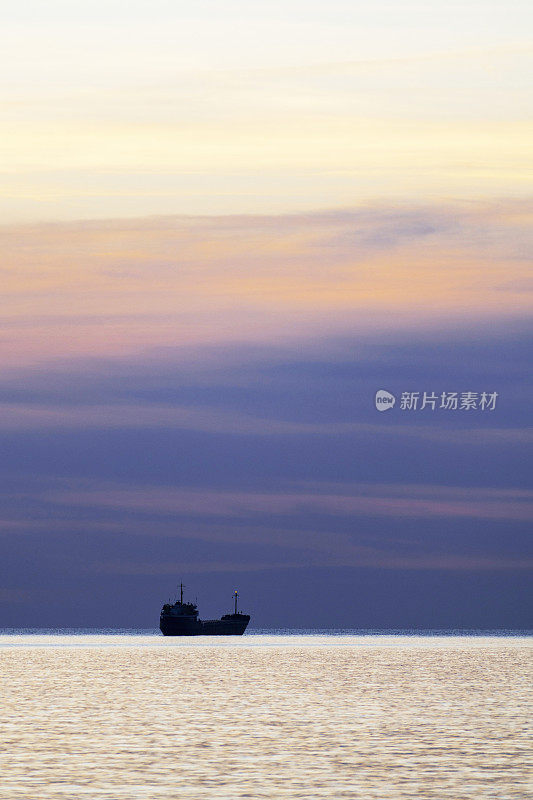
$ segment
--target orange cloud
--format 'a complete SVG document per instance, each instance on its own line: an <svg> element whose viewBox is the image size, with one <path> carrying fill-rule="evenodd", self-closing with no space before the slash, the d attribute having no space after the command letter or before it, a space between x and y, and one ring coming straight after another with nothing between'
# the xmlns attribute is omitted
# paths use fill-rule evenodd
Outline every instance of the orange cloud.
<svg viewBox="0 0 533 800"><path fill-rule="evenodd" d="M279 341L311 335L455 322L462 319L523 316L529 306L529 267L525 255L531 209L525 201L417 208L407 206L375 207L302 215L255 217L180 217L5 227L1 230L4 309L2 331L3 365L84 355L109 356L138 353L149 348L243 341Z"/></svg>

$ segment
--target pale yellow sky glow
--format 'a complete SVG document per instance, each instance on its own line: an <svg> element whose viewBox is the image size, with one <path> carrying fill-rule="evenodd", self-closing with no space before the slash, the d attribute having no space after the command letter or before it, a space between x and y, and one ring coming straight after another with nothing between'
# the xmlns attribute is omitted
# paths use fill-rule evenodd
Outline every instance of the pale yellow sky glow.
<svg viewBox="0 0 533 800"><path fill-rule="evenodd" d="M69 3L53 0L46 4L25 2L7 12L0 43L7 68L0 82L3 112L0 172L3 189L0 209L5 222L128 217L161 214L281 213L382 202L527 196L531 189L531 122L527 76L532 74L532 49L525 38L530 16L527 4L466 1L459 4L377 2L371 6L339 0L326 4L298 2L260 4L201 2L191 7L183 2Z"/></svg>

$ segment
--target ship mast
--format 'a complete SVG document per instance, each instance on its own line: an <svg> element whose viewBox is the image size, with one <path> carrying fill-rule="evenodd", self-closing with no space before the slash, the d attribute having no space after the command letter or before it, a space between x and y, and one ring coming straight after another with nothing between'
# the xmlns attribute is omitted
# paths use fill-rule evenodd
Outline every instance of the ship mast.
<svg viewBox="0 0 533 800"><path fill-rule="evenodd" d="M183 585L181 581L180 584L180 603L183 604Z"/></svg>
<svg viewBox="0 0 533 800"><path fill-rule="evenodd" d="M237 614L237 600L239 595L238 594L237 590L235 590L234 593L235 609L234 613Z"/></svg>

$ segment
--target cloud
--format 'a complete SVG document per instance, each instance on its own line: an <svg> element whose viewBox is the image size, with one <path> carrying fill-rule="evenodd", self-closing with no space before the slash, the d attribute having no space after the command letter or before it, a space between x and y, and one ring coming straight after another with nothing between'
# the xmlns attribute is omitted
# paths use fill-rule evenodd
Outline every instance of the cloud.
<svg viewBox="0 0 533 800"><path fill-rule="evenodd" d="M311 567L342 567L375 568L394 570L434 570L487 571L526 571L533 568L533 559L528 559L442 554L399 556L361 548L353 548L352 553L335 556L327 555L314 558L305 553L299 561L264 561L260 560L245 562L203 560L195 562L188 561L141 563L124 560L112 562L95 562L88 566L97 573L136 576L157 576L196 573L249 573L272 570L279 571L304 569Z"/></svg>
<svg viewBox="0 0 533 800"><path fill-rule="evenodd" d="M451 429L447 426L410 424L399 418L396 425L361 422L302 422L263 418L234 411L226 411L209 407L150 404L115 403L106 405L32 405L0 403L0 430L7 431L53 430L160 429L168 429L251 436L280 436L335 437L349 435L373 434L385 438L415 439L420 441L483 445L513 443L525 444L533 440L533 428L510 427L506 428L487 427Z"/></svg>
<svg viewBox="0 0 533 800"><path fill-rule="evenodd" d="M178 488L148 487L122 488L107 486L99 489L53 492L47 497L55 503L94 508L120 509L153 515L174 514L240 518L256 515L324 514L355 517L359 516L412 517L455 517L484 519L529 520L533 519L533 493L519 490L472 488L468 489L443 486L414 486L400 490L396 487L368 485L355 485L340 492L309 491L253 492L194 490Z"/></svg>
<svg viewBox="0 0 533 800"><path fill-rule="evenodd" d="M94 357L126 358L164 348L223 346L231 348L237 343L286 346L319 337L381 335L387 331L449 330L467 323L511 322L526 316L531 302L523 283L529 277L530 205L525 200L419 206L404 204L290 215L213 217L171 217L3 227L0 232L4 257L3 286L6 308L2 321L3 367L69 358Z"/></svg>

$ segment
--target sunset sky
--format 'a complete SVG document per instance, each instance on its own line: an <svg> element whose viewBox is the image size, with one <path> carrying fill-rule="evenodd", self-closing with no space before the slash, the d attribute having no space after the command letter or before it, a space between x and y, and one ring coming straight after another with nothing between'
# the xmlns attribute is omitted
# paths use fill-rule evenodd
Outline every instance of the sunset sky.
<svg viewBox="0 0 533 800"><path fill-rule="evenodd" d="M524 627L530 624L527 588L531 564L531 384L529 379L532 217L531 10L527 2L270 2L63 2L10 4L2 28L1 253L2 312L0 334L1 548L0 625L156 626L160 606L182 578L210 614L225 610L236 581L255 626L328 627L332 622L327 600L335 594L335 625L361 627ZM499 393L495 410L375 410L376 390Z"/></svg>

